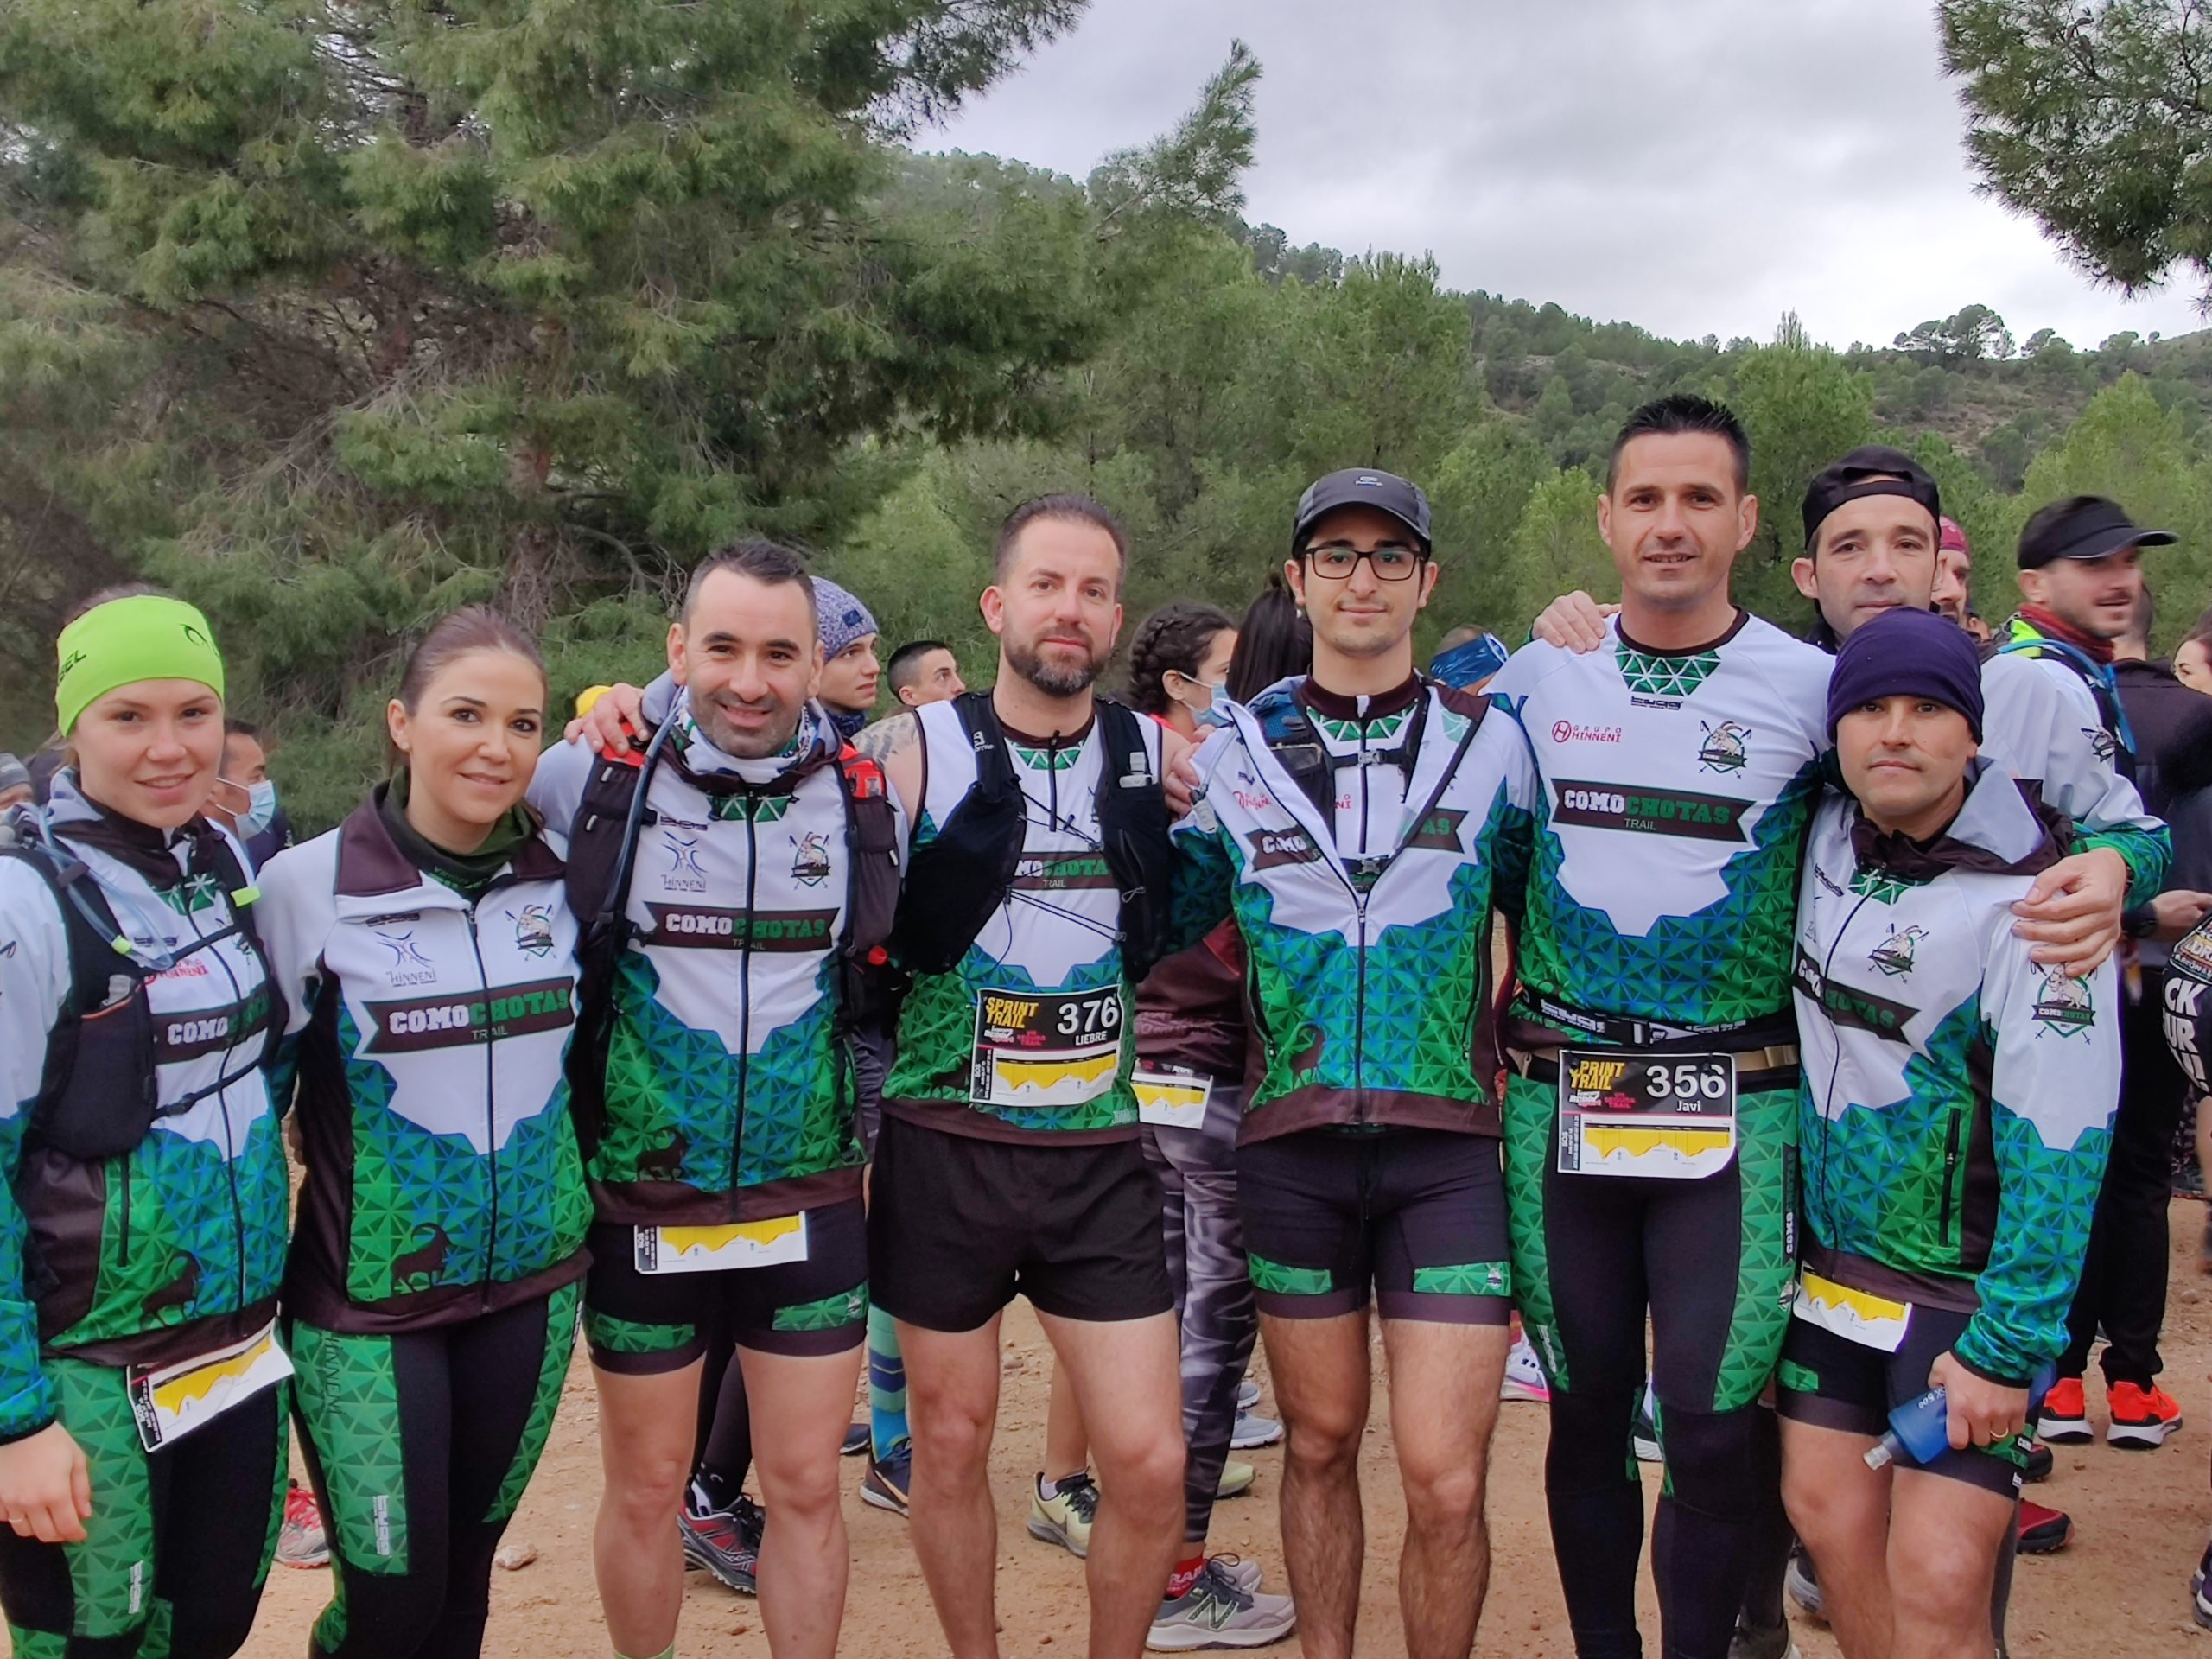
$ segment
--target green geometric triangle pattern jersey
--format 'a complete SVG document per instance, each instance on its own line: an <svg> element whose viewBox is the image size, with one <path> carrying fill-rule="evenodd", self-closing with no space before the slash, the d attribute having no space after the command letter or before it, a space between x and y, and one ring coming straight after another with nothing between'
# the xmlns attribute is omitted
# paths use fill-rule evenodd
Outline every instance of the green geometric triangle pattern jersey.
<svg viewBox="0 0 2212 1659"><path fill-rule="evenodd" d="M1772 1016L1787 1007L1797 873L1805 830L1821 791L1828 658L1748 614L1724 642L1700 652L1671 656L1624 646L1612 624L1607 649L1580 656L1537 644L1518 652L1488 689L1521 727L1541 778L1519 966L1526 989L1591 1013L1689 1027L1723 1025Z"/></svg>
<svg viewBox="0 0 2212 1659"><path fill-rule="evenodd" d="M1552 1387L1564 1390L1573 1388L1552 1288L1547 1219L1546 1180L1553 1156L1557 1088L1511 1072L1507 1077L1503 1149L1514 1293L1526 1332Z"/></svg>
<svg viewBox="0 0 2212 1659"><path fill-rule="evenodd" d="M851 1081L837 1033L834 964L825 955L819 968L820 992L800 1015L772 1028L751 1055L734 1055L715 1032L690 1029L659 1001L659 975L648 956L634 950L625 956L617 972L607 1084L607 1124L588 1171L594 1182L679 1181L704 1194L727 1194L733 1187L747 1188L857 1166L863 1160L851 1109ZM742 1112L742 1145L732 1149Z"/></svg>
<svg viewBox="0 0 2212 1659"><path fill-rule="evenodd" d="M1642 652L1616 639L1615 654L1624 681L1632 692L1653 697L1685 699L1698 689L1719 664L1720 658L1718 650L1684 656L1669 656Z"/></svg>
<svg viewBox="0 0 2212 1659"><path fill-rule="evenodd" d="M253 1305L276 1296L282 1278L286 1240L287 1179L279 1127L273 1115L263 1115L245 1128L241 1154L234 1161L217 1142L192 1140L156 1128L130 1154L105 1161L106 1191L96 1286L90 1306L80 1320L45 1338L48 1348L64 1350L139 1334Z"/></svg>
<svg viewBox="0 0 2212 1659"><path fill-rule="evenodd" d="M396 1086L388 1071L372 1059L353 1058L346 1065L352 1105L353 1178L345 1293L353 1302L371 1303L444 1286L515 1282L567 1261L580 1248L590 1219L590 1203L567 1112L565 1083L544 1110L514 1124L505 1144L488 1156L476 1152L465 1133L435 1134L391 1109ZM341 1004L337 1020L340 1052L354 1056L360 1042L349 1008Z"/></svg>

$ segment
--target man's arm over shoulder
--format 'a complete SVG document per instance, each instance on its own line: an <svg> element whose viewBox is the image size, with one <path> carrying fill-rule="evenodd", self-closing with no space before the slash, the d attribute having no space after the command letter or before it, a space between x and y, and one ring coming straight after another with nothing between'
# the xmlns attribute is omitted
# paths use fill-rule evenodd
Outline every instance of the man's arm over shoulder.
<svg viewBox="0 0 2212 1659"><path fill-rule="evenodd" d="M2127 863L2130 879L2127 904L2147 904L2163 885L2171 850L2164 826L2147 813L2133 785L2117 771L2114 748L2089 689L2065 665L2016 654L1993 656L1984 665L1985 716L1982 751L2019 779L2038 784L2043 798L2073 821L2082 833L2075 851L2109 846Z"/></svg>
<svg viewBox="0 0 2212 1659"><path fill-rule="evenodd" d="M2109 961L2085 979L2037 965L2009 929L2009 911L1997 906L1981 923L1986 962L1980 1014L1994 1051L1989 1114L1999 1182L1999 1205L1987 1264L1979 1276L1980 1306L1954 1349L1962 1363L1993 1380L2020 1384L2068 1344L2067 1315L2075 1294L2109 1148L2121 1064L2117 968Z"/></svg>

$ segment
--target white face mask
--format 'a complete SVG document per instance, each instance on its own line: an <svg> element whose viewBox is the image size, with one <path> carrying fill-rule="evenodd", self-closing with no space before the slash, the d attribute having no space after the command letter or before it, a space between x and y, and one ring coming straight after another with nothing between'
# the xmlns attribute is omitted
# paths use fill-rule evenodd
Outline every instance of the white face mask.
<svg viewBox="0 0 2212 1659"><path fill-rule="evenodd" d="M235 817L236 833L243 840L250 839L267 830L273 823L277 805L276 790L273 781L265 779L251 784L238 784L222 779L226 786L245 793L248 800L247 807Z"/></svg>

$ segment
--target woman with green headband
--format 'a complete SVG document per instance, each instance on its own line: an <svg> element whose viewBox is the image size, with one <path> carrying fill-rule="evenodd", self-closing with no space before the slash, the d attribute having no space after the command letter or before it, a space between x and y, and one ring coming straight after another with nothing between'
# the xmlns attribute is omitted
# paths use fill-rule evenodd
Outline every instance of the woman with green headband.
<svg viewBox="0 0 2212 1659"><path fill-rule="evenodd" d="M440 621L412 653L387 714L397 770L339 829L275 857L264 874L264 925L297 1049L297 1109L307 1174L285 1285L286 1333L296 1363L299 1422L332 1550L334 1597L313 1630L309 1653L337 1659L467 1659L482 1647L493 1554L545 1445L569 1364L591 1211L563 1072L575 1022L577 927L566 896L563 842L545 831L524 800L543 740L549 701L543 666L528 637L493 611L471 607Z"/></svg>
<svg viewBox="0 0 2212 1659"><path fill-rule="evenodd" d="M286 1243L287 1180L268 1068L283 1021L257 931L251 879L238 844L200 813L219 768L224 735L224 664L200 612L149 588L99 594L60 633L55 707L68 753L43 810L18 810L0 858L0 1596L15 1655L36 1659L162 1642L175 1659L226 1659L247 1637L266 1574L286 1464L287 1359L272 1331Z"/></svg>

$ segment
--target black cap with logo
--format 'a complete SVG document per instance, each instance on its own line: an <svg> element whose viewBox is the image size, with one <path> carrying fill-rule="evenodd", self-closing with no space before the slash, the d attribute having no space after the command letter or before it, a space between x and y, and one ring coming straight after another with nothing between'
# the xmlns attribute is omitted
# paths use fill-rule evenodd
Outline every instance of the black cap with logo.
<svg viewBox="0 0 2212 1659"><path fill-rule="evenodd" d="M2095 560L2128 547L2166 546L2176 543L2179 538L2170 531L2138 528L2117 503L2099 496L2074 496L2051 503L2032 515L2023 530L2018 549L2018 565L2022 569L2037 569L2061 559Z"/></svg>
<svg viewBox="0 0 2212 1659"><path fill-rule="evenodd" d="M1420 487L1402 477L1371 469L1346 469L1327 474L1310 486L1299 500L1292 539L1292 554L1301 553L1314 525L1329 512L1348 506L1368 506L1385 513L1404 524L1417 538L1422 551L1430 551L1432 543L1430 502Z"/></svg>

